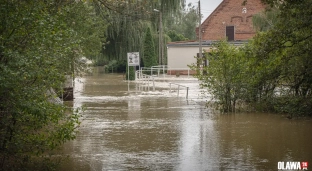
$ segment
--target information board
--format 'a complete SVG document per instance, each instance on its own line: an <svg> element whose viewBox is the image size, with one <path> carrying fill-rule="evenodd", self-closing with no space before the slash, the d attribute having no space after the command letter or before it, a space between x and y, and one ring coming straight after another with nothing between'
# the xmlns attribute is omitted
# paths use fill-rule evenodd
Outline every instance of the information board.
<svg viewBox="0 0 312 171"><path fill-rule="evenodd" d="M140 65L140 61L139 52L131 52L127 53L127 56L128 66L138 66Z"/></svg>

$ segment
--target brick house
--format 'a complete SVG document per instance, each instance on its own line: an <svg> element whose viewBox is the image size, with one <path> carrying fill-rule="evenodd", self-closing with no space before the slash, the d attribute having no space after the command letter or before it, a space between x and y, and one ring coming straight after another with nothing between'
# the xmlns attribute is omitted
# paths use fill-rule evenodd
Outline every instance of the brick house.
<svg viewBox="0 0 312 171"><path fill-rule="evenodd" d="M244 7L242 4L244 0L223 0L219 5L206 19L202 24L202 49L208 52L212 49L211 43L216 41L223 40L227 37L227 40L231 42L235 46L240 46L247 42L247 40L252 38L257 32L253 29L252 20L252 16L264 10L265 10L265 5L259 0L248 0ZM167 44L167 55L168 73L173 74L177 72L182 74L186 74L190 73L187 66L194 63L198 63L195 57L199 51L199 42L190 41L188 42L172 42ZM198 27L196 31L198 37ZM191 74L195 73L191 70Z"/></svg>
<svg viewBox="0 0 312 171"><path fill-rule="evenodd" d="M244 7L242 4L243 0L223 0L219 5L205 20L202 24L202 40L224 40L227 36L228 41L245 40L251 39L256 33L253 28L252 21L252 16L264 10L265 10L265 5L259 0L248 0ZM198 33L198 27L196 31Z"/></svg>

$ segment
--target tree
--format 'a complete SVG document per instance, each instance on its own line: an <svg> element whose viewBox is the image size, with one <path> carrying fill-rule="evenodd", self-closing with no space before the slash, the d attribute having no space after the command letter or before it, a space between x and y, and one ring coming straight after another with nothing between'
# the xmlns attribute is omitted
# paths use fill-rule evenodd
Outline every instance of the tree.
<svg viewBox="0 0 312 171"><path fill-rule="evenodd" d="M189 40L182 35L183 34L178 34L176 31L172 30L171 30L167 32L167 34L170 38L172 42L177 41L182 41Z"/></svg>
<svg viewBox="0 0 312 171"><path fill-rule="evenodd" d="M205 68L207 75L196 75L203 81L203 85L217 98L217 102L221 104L223 111L234 111L230 108L234 108L237 100L253 107L255 110L285 113L289 114L289 118L296 116L302 116L311 115L312 105L312 59L311 61L312 24L310 20L312 15L312 7L302 11L305 7L312 5L310 0L291 1L291 0L280 1L276 0L267 0L266 2L278 9L279 11L273 24L257 34L248 44L241 48L230 48L230 46L222 43L216 46L212 54L208 56L209 63L209 67ZM197 64L192 67L198 70Z"/></svg>
<svg viewBox="0 0 312 171"><path fill-rule="evenodd" d="M39 170L46 170L51 169L47 163L40 163L48 158L50 151L55 149L67 141L74 139L76 129L79 124L79 110L74 111L59 102L54 90L59 89L62 85L65 79L65 75L71 75L77 73L77 62L85 53L86 47L90 48L86 55L92 51L99 51L99 46L92 46L95 44L100 44L100 39L92 39L93 35L83 32L91 28L94 15L91 14L92 6L88 6L88 3L77 1L65 1L42 0L38 1L3 1L0 5L1 22L0 29L0 125L0 170L31 170L35 168ZM88 22L80 21L81 17L85 17Z"/></svg>
<svg viewBox="0 0 312 171"><path fill-rule="evenodd" d="M151 67L157 65L157 62L156 57L154 44L151 32L149 27L148 27L145 34L144 43L144 50L143 63L144 67Z"/></svg>
<svg viewBox="0 0 312 171"><path fill-rule="evenodd" d="M198 27L199 20L197 7L196 9L190 2L187 6L183 5L183 9L177 15L167 18L166 20L167 30L169 30L165 32L170 35L170 31L174 31L178 34L180 34L186 38L190 40L195 40L196 38L196 32L195 32L197 25Z"/></svg>
<svg viewBox="0 0 312 171"><path fill-rule="evenodd" d="M144 44L145 30L149 27L154 34L158 28L159 18L158 13L154 12L154 9L158 9L158 10L163 12L163 19L170 17L180 10L181 6L183 0L167 0L145 1L124 1L120 0L116 1L102 0L96 0L92 2L94 2L100 12L101 11L103 18L109 22L108 28L105 32L107 38L105 48L102 52L109 60L115 59L121 61L126 58L125 54L129 52L139 52L143 55L144 48ZM158 38L154 37L153 41L156 42Z"/></svg>
<svg viewBox="0 0 312 171"><path fill-rule="evenodd" d="M277 16L279 13L280 12L278 8L271 8L264 11L254 15L252 19L253 24L254 28L258 31L267 31L273 27L276 23L277 20L278 22Z"/></svg>
<svg viewBox="0 0 312 171"><path fill-rule="evenodd" d="M222 40L221 42L214 44L212 49L214 49L209 53L205 53L204 59L198 58L200 64L204 60L209 60L209 66L205 66L201 69L208 74L202 74L202 72L198 72L195 76L201 80L201 86L207 88L208 92L212 94L217 101L218 108L223 112L234 112L236 108L237 101L242 97L243 87L246 85L241 81L244 77L244 65L245 65L243 52L241 48L238 48ZM191 68L198 71L201 70L197 64L192 64Z"/></svg>
<svg viewBox="0 0 312 171"><path fill-rule="evenodd" d="M125 78L126 76L126 80L128 80L128 71L129 73L129 80L135 80L135 71L133 66L128 67L128 64L127 66L126 73Z"/></svg>
<svg viewBox="0 0 312 171"><path fill-rule="evenodd" d="M271 88L267 87L270 93L264 92L266 96L269 96L271 100L267 100L265 103L276 111L299 115L305 115L310 114L312 101L311 94L312 74L311 69L311 48L312 34L310 30L312 29L311 16L312 12L311 8L305 8L311 6L311 1L309 0L292 1L288 0L283 1L271 0L266 0L271 6L279 9L278 19L272 28L265 33L255 37L254 46L255 46L254 53L256 58L255 65L261 66L263 64L269 65L272 72L270 77L265 78L264 82L270 81ZM276 96L274 92L278 87L279 89L280 96Z"/></svg>

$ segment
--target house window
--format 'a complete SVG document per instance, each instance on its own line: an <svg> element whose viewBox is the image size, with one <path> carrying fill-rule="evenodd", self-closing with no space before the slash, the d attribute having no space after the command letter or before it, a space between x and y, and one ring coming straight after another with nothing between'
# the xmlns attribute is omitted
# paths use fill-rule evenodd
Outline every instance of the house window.
<svg viewBox="0 0 312 171"><path fill-rule="evenodd" d="M234 26L226 26L226 36L228 41L234 41Z"/></svg>

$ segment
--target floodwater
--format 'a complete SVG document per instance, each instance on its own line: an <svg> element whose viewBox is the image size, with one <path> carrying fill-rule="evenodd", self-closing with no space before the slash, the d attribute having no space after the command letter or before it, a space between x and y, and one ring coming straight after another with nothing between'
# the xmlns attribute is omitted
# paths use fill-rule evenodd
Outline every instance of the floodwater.
<svg viewBox="0 0 312 171"><path fill-rule="evenodd" d="M205 107L205 98L202 98L196 79L177 78L154 82L155 92L151 86L149 92L145 82L138 83L123 81L123 74L104 74L101 68L95 68L94 74L76 80L74 107L86 106L87 110L83 114L81 126L76 139L65 144L62 153L71 157L62 167L62 170L92 171L109 170L178 170L193 171L210 170L214 171L221 170L278 170L278 162L311 162L307 169L312 170L312 120L306 119L294 119L290 120L281 115L253 113L219 114L215 111ZM179 97L173 85L169 93L169 81L190 87L188 100L186 100L186 88L179 90Z"/></svg>

